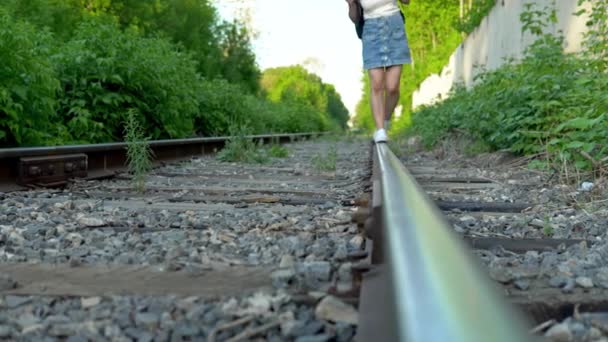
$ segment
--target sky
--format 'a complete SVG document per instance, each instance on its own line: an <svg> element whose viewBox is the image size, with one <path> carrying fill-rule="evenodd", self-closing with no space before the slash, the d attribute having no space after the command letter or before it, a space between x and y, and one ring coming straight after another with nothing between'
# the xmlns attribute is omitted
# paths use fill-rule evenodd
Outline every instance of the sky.
<svg viewBox="0 0 608 342"><path fill-rule="evenodd" d="M302 64L307 60L313 59L317 62L307 68L321 77L324 82L333 84L352 115L360 98L362 86L361 80L362 70L361 43L357 36L353 25L348 17L348 7L345 0L239 0L251 8L252 23L259 35L253 43L259 67L263 70L272 67ZM217 0L216 4L222 17L230 20L240 5L234 5L238 1L224 0Z"/></svg>

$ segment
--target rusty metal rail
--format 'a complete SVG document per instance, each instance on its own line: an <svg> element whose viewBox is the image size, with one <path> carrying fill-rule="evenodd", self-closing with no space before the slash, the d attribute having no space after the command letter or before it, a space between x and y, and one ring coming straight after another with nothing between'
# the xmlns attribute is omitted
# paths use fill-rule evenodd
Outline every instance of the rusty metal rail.
<svg viewBox="0 0 608 342"><path fill-rule="evenodd" d="M126 163L126 143L107 143L105 144L58 146L54 147L14 148L0 149L0 191L20 190L25 186L49 186L65 184L69 179L78 178L98 178L109 177L125 169ZM213 153L223 147L230 137L213 137L209 138L200 138L151 141L150 145L157 163L190 158L193 156ZM309 133L262 135L254 135L246 137L257 141L269 142L273 141L284 142L327 134L314 132Z"/></svg>
<svg viewBox="0 0 608 342"><path fill-rule="evenodd" d="M392 153L386 144L376 144L373 151L374 165L372 182L373 186L371 216L366 225L373 245L371 270L364 274L359 306L360 318L357 341L406 341L410 342L429 341L471 342L530 341L532 337L526 330L521 316L499 294L481 270L460 239L454 235L436 206L425 194L397 157Z"/></svg>

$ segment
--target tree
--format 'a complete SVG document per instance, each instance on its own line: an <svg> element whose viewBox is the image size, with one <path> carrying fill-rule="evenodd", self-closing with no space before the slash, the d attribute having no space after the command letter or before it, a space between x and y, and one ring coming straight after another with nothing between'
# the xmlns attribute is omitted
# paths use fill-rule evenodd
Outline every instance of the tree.
<svg viewBox="0 0 608 342"><path fill-rule="evenodd" d="M14 16L28 21L40 28L47 28L61 39L67 40L72 36L79 23L91 17L108 19L117 21L123 30L132 30L148 37L164 36L191 53L193 58L197 63L197 69L201 75L209 79L222 78L241 85L243 89L254 93L258 91L260 73L251 44L251 37L245 25L237 21L229 23L222 22L211 0L29 0L7 0L6 7Z"/></svg>
<svg viewBox="0 0 608 342"><path fill-rule="evenodd" d="M316 75L309 73L303 66L291 66L268 69L263 73L261 84L269 99L276 102L283 101L294 102L309 106L321 113L325 114L339 126L345 128L348 120L348 112L334 86L325 83Z"/></svg>
<svg viewBox="0 0 608 342"><path fill-rule="evenodd" d="M53 125L55 118L54 112L56 107L56 93L59 89L59 84L54 70L48 62L49 49L47 44L51 37L48 32L37 32L32 25L14 20L0 7L0 145L8 146L33 145L45 143L52 139L57 130Z"/></svg>

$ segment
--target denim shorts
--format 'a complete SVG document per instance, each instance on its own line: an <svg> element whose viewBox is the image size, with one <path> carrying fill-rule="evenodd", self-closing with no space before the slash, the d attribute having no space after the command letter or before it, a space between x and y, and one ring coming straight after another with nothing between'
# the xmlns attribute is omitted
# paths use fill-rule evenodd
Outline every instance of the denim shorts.
<svg viewBox="0 0 608 342"><path fill-rule="evenodd" d="M398 12L392 15L376 18L366 19L363 28L362 42L363 50L363 65L365 70L376 68L380 68L411 63L411 57L406 34L402 14Z"/></svg>

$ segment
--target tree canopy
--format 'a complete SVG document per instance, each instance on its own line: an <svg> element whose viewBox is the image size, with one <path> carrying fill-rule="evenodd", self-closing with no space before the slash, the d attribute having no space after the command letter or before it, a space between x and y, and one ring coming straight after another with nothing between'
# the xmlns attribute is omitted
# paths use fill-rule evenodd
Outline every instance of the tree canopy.
<svg viewBox="0 0 608 342"><path fill-rule="evenodd" d="M276 102L293 102L309 106L322 113L327 113L334 123L344 128L349 118L348 111L341 99L334 86L323 82L320 77L307 71L303 66L297 66L281 67L268 69L264 71L261 82L262 88L270 100Z"/></svg>
<svg viewBox="0 0 608 342"><path fill-rule="evenodd" d="M261 74L251 45L249 32L241 22L223 22L210 0L5 0L0 7L0 146L22 146L73 143L95 143L123 140L125 116L129 113L136 116L148 137L155 139L228 134L234 125L245 125L254 133L322 131L346 123L347 112L334 88L313 75L303 72L287 77L286 85L281 85L278 98L268 100L260 86ZM301 93L297 85L301 80L306 90ZM271 86L272 93L279 91Z"/></svg>
<svg viewBox="0 0 608 342"><path fill-rule="evenodd" d="M80 22L91 17L113 18L122 29L130 29L148 37L165 37L192 53L192 57L197 63L197 70L206 78L221 78L241 84L247 89L256 92L259 88L258 81L260 74L250 42L244 27L238 22L222 22L215 8L209 0L7 0L5 7L13 17L23 19L40 28L47 28L63 41L69 39L78 28Z"/></svg>

